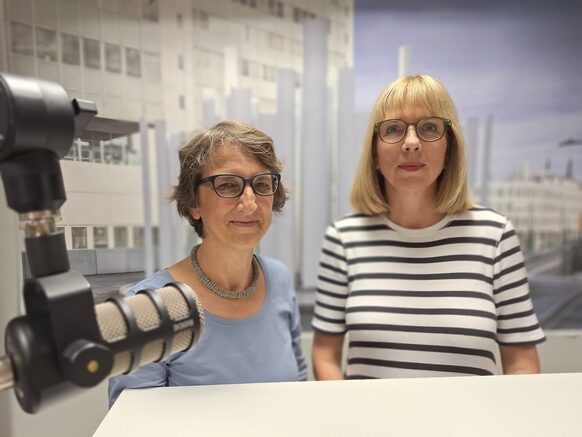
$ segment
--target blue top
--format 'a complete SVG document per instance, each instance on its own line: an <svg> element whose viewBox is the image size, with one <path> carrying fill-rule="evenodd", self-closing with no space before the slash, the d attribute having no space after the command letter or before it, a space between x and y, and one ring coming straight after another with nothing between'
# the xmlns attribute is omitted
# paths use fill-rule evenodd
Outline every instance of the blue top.
<svg viewBox="0 0 582 437"><path fill-rule="evenodd" d="M249 317L235 320L226 319L205 311L205 331L198 344L188 351L175 353L163 362L147 364L131 374L114 377L109 380L109 401L110 407L124 388L142 388L149 387L290 381L307 380L307 367L301 347L301 325L294 287L288 269L280 262L270 258L258 257L265 275L266 285L265 299L259 310ZM165 269L133 286L129 295L146 288L159 288L175 280Z"/></svg>

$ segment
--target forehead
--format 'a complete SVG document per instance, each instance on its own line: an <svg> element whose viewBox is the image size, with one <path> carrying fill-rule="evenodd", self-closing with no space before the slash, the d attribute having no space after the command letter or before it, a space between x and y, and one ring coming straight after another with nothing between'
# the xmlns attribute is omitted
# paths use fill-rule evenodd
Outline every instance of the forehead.
<svg viewBox="0 0 582 437"><path fill-rule="evenodd" d="M218 171L223 172L229 172L239 174L246 170L254 171L256 169L264 170L264 167L254 154L243 145L226 142L217 146L214 152L207 172L214 172Z"/></svg>
<svg viewBox="0 0 582 437"><path fill-rule="evenodd" d="M383 116L383 120L392 119L401 119L408 122L415 122L425 117L432 116L436 116L429 109L420 107L410 107L408 108L400 108L388 110L384 112Z"/></svg>

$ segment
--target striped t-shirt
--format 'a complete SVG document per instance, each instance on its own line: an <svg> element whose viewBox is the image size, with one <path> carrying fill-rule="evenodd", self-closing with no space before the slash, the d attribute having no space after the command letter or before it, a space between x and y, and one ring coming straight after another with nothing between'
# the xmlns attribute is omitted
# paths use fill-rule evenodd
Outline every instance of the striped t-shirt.
<svg viewBox="0 0 582 437"><path fill-rule="evenodd" d="M497 345L535 344L544 340L544 334L533 311L523 258L515 230L508 219L489 209L475 208L464 213L447 216L435 225L421 229L407 229L394 224L384 216L349 215L327 228L321 255L313 323L314 329L333 334L348 333L349 346L346 378L383 378L470 375L488 375L498 373L495 360Z"/></svg>

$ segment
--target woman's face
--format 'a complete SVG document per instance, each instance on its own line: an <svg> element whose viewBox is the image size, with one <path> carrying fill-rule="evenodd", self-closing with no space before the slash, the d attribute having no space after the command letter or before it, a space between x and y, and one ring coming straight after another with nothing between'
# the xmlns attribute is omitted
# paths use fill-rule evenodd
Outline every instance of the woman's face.
<svg viewBox="0 0 582 437"><path fill-rule="evenodd" d="M237 249L254 249L270 226L272 219L273 196L256 196L249 185L245 186L243 193L238 198L222 198L216 194L211 183L203 183L198 187L197 200L198 206L190 208L190 215L195 219L202 219L203 224L204 242L218 245L224 248ZM254 157L244 155L238 147L226 143L217 148L215 155L215 166L204 171L201 178L222 174L233 174L247 178L270 171Z"/></svg>
<svg viewBox="0 0 582 437"><path fill-rule="evenodd" d="M409 126L405 136L400 142L392 144L383 142L380 138L376 138L376 148L377 152L376 167L384 177L384 182L386 193L389 199L404 194L428 194L434 197L437 191L437 179L444 167L447 147L447 134L435 142L427 142L419 140L414 127ZM423 118L435 115L423 109L410 110L390 112L385 114L384 119L401 119L409 123L414 123Z"/></svg>

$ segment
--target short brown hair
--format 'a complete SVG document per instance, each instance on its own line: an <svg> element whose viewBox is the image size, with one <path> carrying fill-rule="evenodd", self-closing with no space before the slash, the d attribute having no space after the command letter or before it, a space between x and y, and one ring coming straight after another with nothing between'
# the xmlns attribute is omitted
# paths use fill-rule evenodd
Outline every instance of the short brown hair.
<svg viewBox="0 0 582 437"><path fill-rule="evenodd" d="M447 134L447 150L445 158L445 168L438 179L436 211L450 214L465 211L473 206L468 187L466 165L465 146L455 106L445 87L436 79L428 75L405 76L393 82L384 89L376 101L370 117L361 152L360 161L352 187L350 199L354 212L372 215L386 213L391 209L383 192L383 176L376 168L376 146L375 123L383 120L386 113L392 110L401 110L405 108L425 108L434 116L442 117L450 120L450 128Z"/></svg>
<svg viewBox="0 0 582 437"><path fill-rule="evenodd" d="M185 145L179 150L180 172L178 183L175 187L169 200L175 200L179 215L187 218L199 236L203 238L203 224L201 219L193 219L188 210L197 204L196 190L205 168L214 166L215 152L220 145L227 144L240 148L241 152L254 157L271 172L281 173L283 168L281 163L275 155L273 140L263 132L243 122L226 120L221 122L210 128L202 129ZM282 180L273 200L273 211L280 211L288 198L288 191Z"/></svg>

